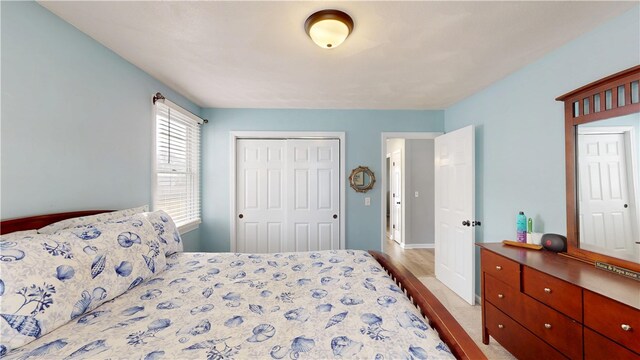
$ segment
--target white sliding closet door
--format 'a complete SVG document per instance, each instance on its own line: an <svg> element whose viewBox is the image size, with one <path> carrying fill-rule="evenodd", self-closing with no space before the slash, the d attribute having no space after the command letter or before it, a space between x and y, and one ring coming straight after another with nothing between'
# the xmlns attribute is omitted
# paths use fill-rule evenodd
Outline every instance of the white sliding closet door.
<svg viewBox="0 0 640 360"><path fill-rule="evenodd" d="M284 192L287 186L284 172L286 140L238 140L236 153L237 161L237 205L238 211L236 215L237 227L236 248L238 252L280 252L285 245L285 221L286 217Z"/></svg>
<svg viewBox="0 0 640 360"><path fill-rule="evenodd" d="M288 188L287 205L288 216L287 223L288 234L285 251L306 251L339 249L339 225L340 221L339 206L339 140L288 140L287 157L287 179L291 182Z"/></svg>
<svg viewBox="0 0 640 360"><path fill-rule="evenodd" d="M236 237L236 251L241 252L274 252L339 249L340 245L340 193L339 140L328 139L324 140L296 139L280 140L250 139L238 139L236 146L236 188L237 192Z"/></svg>

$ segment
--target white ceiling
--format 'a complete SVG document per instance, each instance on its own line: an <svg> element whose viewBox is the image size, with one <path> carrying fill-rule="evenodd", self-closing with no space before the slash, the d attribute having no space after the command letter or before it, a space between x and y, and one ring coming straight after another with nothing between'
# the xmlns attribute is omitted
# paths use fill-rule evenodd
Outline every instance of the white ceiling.
<svg viewBox="0 0 640 360"><path fill-rule="evenodd" d="M636 2L357 2L331 1L274 2L40 2L40 4L148 73L203 107L234 108L397 109L443 109L478 91L558 47L634 6ZM319 48L306 35L302 26L309 14L324 8L337 8L350 14L356 23L353 33L340 47L329 50Z"/></svg>

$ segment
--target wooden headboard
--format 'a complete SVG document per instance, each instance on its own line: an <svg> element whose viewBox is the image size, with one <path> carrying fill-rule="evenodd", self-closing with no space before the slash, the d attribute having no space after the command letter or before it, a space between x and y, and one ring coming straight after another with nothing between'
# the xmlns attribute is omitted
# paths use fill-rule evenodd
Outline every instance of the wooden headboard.
<svg viewBox="0 0 640 360"><path fill-rule="evenodd" d="M0 234L5 234L17 231L36 229L46 226L53 223L71 218L93 215L101 213L110 212L115 210L85 210L83 211L79 211L59 213L42 215L4 220L0 221Z"/></svg>

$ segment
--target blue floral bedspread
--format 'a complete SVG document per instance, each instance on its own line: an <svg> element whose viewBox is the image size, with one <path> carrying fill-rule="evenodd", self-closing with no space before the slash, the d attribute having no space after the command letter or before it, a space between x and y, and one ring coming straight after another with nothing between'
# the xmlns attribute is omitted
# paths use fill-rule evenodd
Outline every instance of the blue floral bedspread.
<svg viewBox="0 0 640 360"><path fill-rule="evenodd" d="M129 291L30 343L7 354L6 359L50 358L61 359L181 359L190 358L225 359L240 358L263 359L329 358L408 359L453 359L447 347L377 262L365 251L325 251L321 252L271 254L195 253L178 253L167 258L167 268Z"/></svg>

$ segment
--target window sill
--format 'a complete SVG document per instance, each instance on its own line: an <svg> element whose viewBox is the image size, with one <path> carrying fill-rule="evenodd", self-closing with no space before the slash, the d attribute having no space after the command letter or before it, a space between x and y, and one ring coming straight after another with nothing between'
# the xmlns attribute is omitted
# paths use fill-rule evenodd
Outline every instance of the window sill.
<svg viewBox="0 0 640 360"><path fill-rule="evenodd" d="M198 229L201 222L201 221L202 220L198 219L197 220L178 226L178 231L181 236L191 231Z"/></svg>

